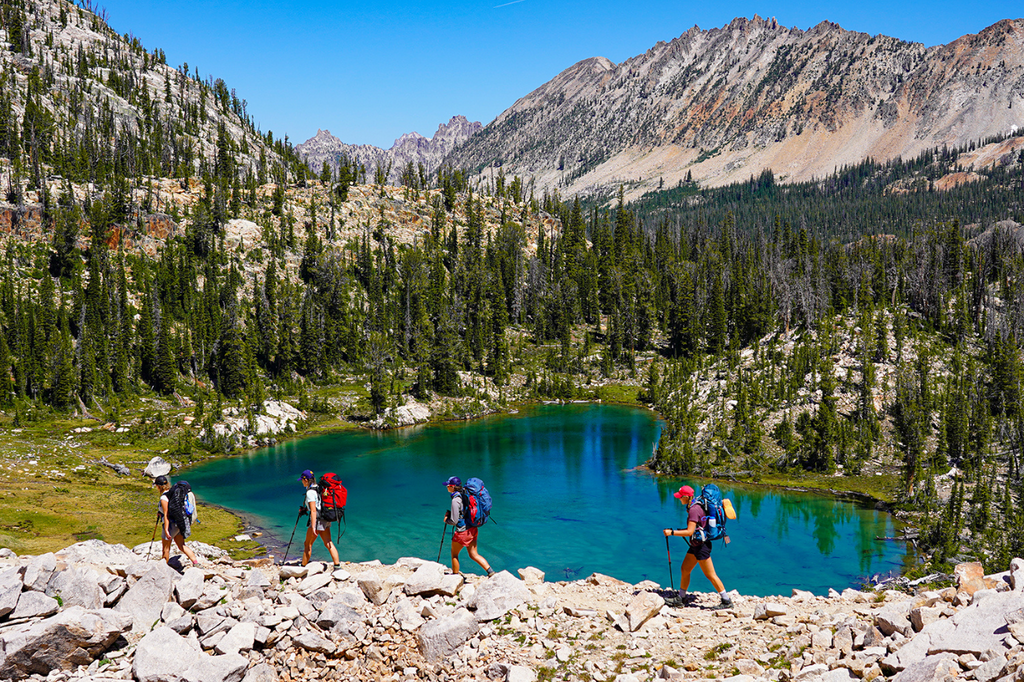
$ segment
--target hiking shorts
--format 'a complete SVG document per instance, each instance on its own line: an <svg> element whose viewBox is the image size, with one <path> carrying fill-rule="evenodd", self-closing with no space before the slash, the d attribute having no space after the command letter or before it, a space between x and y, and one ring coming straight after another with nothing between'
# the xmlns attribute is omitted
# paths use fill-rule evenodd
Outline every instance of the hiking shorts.
<svg viewBox="0 0 1024 682"><path fill-rule="evenodd" d="M327 530L329 531L331 527L331 522L323 520L318 514L316 523L315 532L319 534L321 532ZM309 524L307 519L307 528Z"/></svg>
<svg viewBox="0 0 1024 682"><path fill-rule="evenodd" d="M694 555L699 562L710 558L712 545L711 542L706 541L693 545L692 543L687 553Z"/></svg>
<svg viewBox="0 0 1024 682"><path fill-rule="evenodd" d="M469 527L467 529L453 533L452 542L467 547L477 540L478 532L478 528L474 527Z"/></svg>
<svg viewBox="0 0 1024 682"><path fill-rule="evenodd" d="M161 527L161 535L163 540L172 540L176 536L182 533L174 523L169 523L169 533L163 530L163 527Z"/></svg>

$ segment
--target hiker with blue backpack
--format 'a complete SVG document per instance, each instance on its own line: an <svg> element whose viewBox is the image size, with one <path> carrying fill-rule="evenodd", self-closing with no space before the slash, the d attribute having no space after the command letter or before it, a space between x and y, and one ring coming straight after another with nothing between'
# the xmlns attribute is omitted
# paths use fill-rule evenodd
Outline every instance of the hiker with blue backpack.
<svg viewBox="0 0 1024 682"><path fill-rule="evenodd" d="M470 478L464 488L460 477L453 476L446 480L446 486L451 498L451 508L445 514L445 528L449 525L454 526L451 545L452 572L456 574L460 572L459 555L463 547L467 547L469 556L485 570L488 577L495 575L488 562L477 551L478 529L486 520L490 512L491 504L490 497L480 479Z"/></svg>
<svg viewBox="0 0 1024 682"><path fill-rule="evenodd" d="M687 509L687 527L683 529L664 528L665 538L676 536L689 538L690 545L681 568L680 588L678 594L678 603L685 605L693 603L696 599L696 595L687 593L691 573L694 567L699 565L703 573L712 584L721 597L721 603L715 608L730 608L733 604L721 580L717 575L711 558L712 540L722 538L728 543L724 530L726 515L720 491L714 484L709 484L702 489L700 497L695 499L694 488L684 484L674 495Z"/></svg>

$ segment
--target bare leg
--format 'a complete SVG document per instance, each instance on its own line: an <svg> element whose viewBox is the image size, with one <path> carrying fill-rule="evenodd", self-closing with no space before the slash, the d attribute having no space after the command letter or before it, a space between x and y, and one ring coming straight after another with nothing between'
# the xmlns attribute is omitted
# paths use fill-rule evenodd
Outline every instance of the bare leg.
<svg viewBox="0 0 1024 682"><path fill-rule="evenodd" d="M328 550L332 559L334 565L338 565L340 562L338 553L336 548L332 541L330 527L318 533L319 536Z"/></svg>
<svg viewBox="0 0 1024 682"><path fill-rule="evenodd" d="M477 540L475 537L468 547L468 553L471 558L489 573L490 571L490 567L487 561L478 553L477 546Z"/></svg>
<svg viewBox="0 0 1024 682"><path fill-rule="evenodd" d="M307 565L310 559L313 543L316 537L316 534L312 526L308 526L304 543L302 562L303 567Z"/></svg>
<svg viewBox="0 0 1024 682"><path fill-rule="evenodd" d="M198 560L195 554L184 543L184 538L180 533L174 537L174 541L180 549L194 565L198 565Z"/></svg>
<svg viewBox="0 0 1024 682"><path fill-rule="evenodd" d="M164 536L162 531L162 557L165 562L170 558L171 539Z"/></svg>
<svg viewBox="0 0 1024 682"><path fill-rule="evenodd" d="M691 572L698 562L693 554L687 553L684 558L684 561L681 567L680 584L680 594L685 593L688 589Z"/></svg>
<svg viewBox="0 0 1024 682"><path fill-rule="evenodd" d="M697 562L700 566L701 570L714 587L716 591L720 593L725 590L723 583L717 575L714 568L711 558L709 557L708 559ZM687 554L688 558L692 556Z"/></svg>
<svg viewBox="0 0 1024 682"><path fill-rule="evenodd" d="M451 553L452 569L453 573L458 574L460 571L459 554L463 546L453 540L451 543Z"/></svg>

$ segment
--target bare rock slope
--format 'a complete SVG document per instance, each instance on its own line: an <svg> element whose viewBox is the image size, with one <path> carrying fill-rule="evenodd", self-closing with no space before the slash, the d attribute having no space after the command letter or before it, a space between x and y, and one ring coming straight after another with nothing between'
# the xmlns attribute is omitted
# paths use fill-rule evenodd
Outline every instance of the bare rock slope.
<svg viewBox="0 0 1024 682"><path fill-rule="evenodd" d="M536 178L539 187L558 187L563 195L608 190L624 182L634 195L664 183L673 185L690 174L703 184L718 185L745 179L769 168L782 180L808 180L869 157L879 160L914 156L930 147L959 145L1024 127L1024 20L1004 20L984 30L935 47L845 30L827 21L805 31L756 17L736 19L723 28L704 31L694 27L668 43L660 42L646 52L616 65L600 56L579 62L515 103L448 158L455 165L477 170L499 163L510 174Z"/></svg>
<svg viewBox="0 0 1024 682"><path fill-rule="evenodd" d="M488 577L448 574L442 564L405 557L393 565L347 563L334 570L317 561L305 567L275 565L271 558L234 563L215 547L191 542L201 564L178 573L161 561L145 561L148 542L133 549L89 539L54 554L21 557L0 549L0 678L105 682L111 680L225 682L382 679L404 681L581 679L599 682L730 678L746 682L971 679L981 682L1016 682L1024 678L1024 560L1014 559L1007 573L984 577L980 563L957 566L956 586L940 591L916 590L903 578L900 590L830 592L827 598L796 589L791 596L745 597L734 593L732 608L715 610L718 595L701 595L687 607L665 603L671 593L648 581L633 585L599 574L574 582L546 582L542 571L529 567Z"/></svg>

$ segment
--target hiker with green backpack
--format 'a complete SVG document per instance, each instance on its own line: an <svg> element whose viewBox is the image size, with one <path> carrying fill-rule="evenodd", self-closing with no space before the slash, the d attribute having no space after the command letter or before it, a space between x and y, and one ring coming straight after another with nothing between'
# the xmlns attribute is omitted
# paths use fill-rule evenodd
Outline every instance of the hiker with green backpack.
<svg viewBox="0 0 1024 682"><path fill-rule="evenodd" d="M723 583L715 571L711 558L712 540L722 538L728 543L728 537L724 535L725 513L720 491L712 483L702 489L701 496L695 500L694 489L686 484L673 494L687 509L687 527L683 529L664 528L664 534L666 538L673 536L685 537L689 539L690 545L681 568L680 585L677 604L688 605L696 599L695 595L687 593L691 573L694 567L699 565L704 575L712 584L721 597L721 603L715 608L730 608L734 604L726 591Z"/></svg>
<svg viewBox="0 0 1024 682"><path fill-rule="evenodd" d="M451 544L452 571L456 574L460 572L459 555L463 547L467 548L470 557L484 569L489 578L494 572L487 561L479 553L477 549L478 529L486 520L490 512L491 500L488 492L479 479L471 478L464 487L460 478L452 475L445 483L451 498L451 508L445 514L445 529L449 525L454 526Z"/></svg>
<svg viewBox="0 0 1024 682"><path fill-rule="evenodd" d="M313 544L318 535L321 539L329 552L335 568L340 567L339 555L331 537L331 524L334 519L327 519L323 511L323 506L320 492L314 475L311 470L304 470L300 476L299 481L306 489L304 504L300 509L299 515L309 515L308 525L304 545L302 561L303 567L310 561Z"/></svg>

